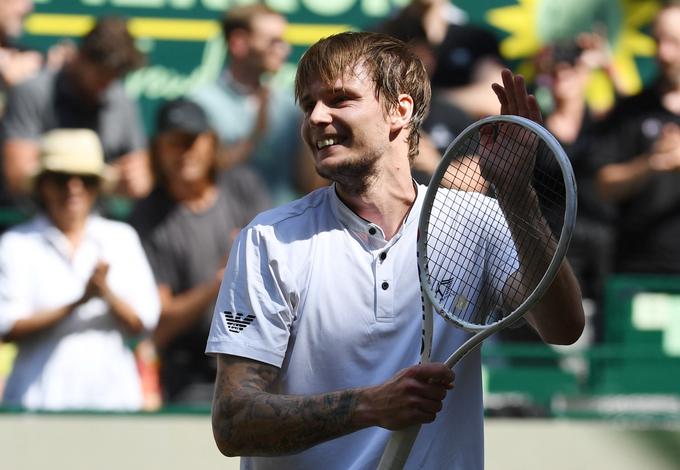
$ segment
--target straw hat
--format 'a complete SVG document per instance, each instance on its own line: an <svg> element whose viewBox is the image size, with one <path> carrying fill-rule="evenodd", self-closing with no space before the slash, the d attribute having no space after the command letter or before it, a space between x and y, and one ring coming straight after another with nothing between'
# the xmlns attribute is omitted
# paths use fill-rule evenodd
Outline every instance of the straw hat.
<svg viewBox="0 0 680 470"><path fill-rule="evenodd" d="M36 180L43 172L54 172L78 175L98 176L104 183L111 178L112 170L110 166L105 164L102 145L98 135L91 129L55 129L44 134L40 143L40 162L39 167L35 174L30 178L29 187L34 188Z"/></svg>

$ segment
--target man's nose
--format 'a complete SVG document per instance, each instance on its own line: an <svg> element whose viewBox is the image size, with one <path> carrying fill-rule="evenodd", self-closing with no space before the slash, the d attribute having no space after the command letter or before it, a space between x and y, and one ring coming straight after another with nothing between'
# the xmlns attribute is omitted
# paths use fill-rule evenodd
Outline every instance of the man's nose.
<svg viewBox="0 0 680 470"><path fill-rule="evenodd" d="M314 105L309 114L309 122L314 125L317 125L321 123L325 123L330 122L331 118L328 107L322 102L324 101L318 100Z"/></svg>

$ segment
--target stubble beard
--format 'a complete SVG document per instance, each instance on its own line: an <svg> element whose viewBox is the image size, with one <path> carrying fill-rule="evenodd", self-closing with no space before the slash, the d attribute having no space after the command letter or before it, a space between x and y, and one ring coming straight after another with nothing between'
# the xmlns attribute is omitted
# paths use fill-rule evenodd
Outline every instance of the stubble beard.
<svg viewBox="0 0 680 470"><path fill-rule="evenodd" d="M334 182L341 187L343 191L349 195L356 196L365 194L371 185L377 178L378 172L376 163L379 157L376 153L364 154L361 158L347 162L331 168L326 168L317 166L317 172L323 177Z"/></svg>

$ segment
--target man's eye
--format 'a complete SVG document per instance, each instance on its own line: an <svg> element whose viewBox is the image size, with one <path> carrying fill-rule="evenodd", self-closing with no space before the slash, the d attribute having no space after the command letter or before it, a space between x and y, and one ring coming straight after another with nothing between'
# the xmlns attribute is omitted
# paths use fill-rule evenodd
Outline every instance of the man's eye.
<svg viewBox="0 0 680 470"><path fill-rule="evenodd" d="M349 97L345 95L334 95L331 101L332 105L340 105L349 100Z"/></svg>

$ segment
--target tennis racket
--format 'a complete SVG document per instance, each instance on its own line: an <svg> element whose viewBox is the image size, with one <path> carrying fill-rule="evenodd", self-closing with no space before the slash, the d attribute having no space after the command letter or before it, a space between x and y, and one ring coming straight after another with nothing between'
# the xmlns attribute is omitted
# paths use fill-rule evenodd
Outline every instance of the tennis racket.
<svg viewBox="0 0 680 470"><path fill-rule="evenodd" d="M423 305L422 362L430 361L434 311L458 327L474 334L445 361L450 368L492 334L518 321L542 297L554 278L566 253L576 217L576 185L568 158L556 139L543 127L531 120L513 115L500 115L483 119L466 128L450 145L432 178L425 196L419 221L417 255ZM420 429L418 425L392 434L378 466L380 470L402 469Z"/></svg>

